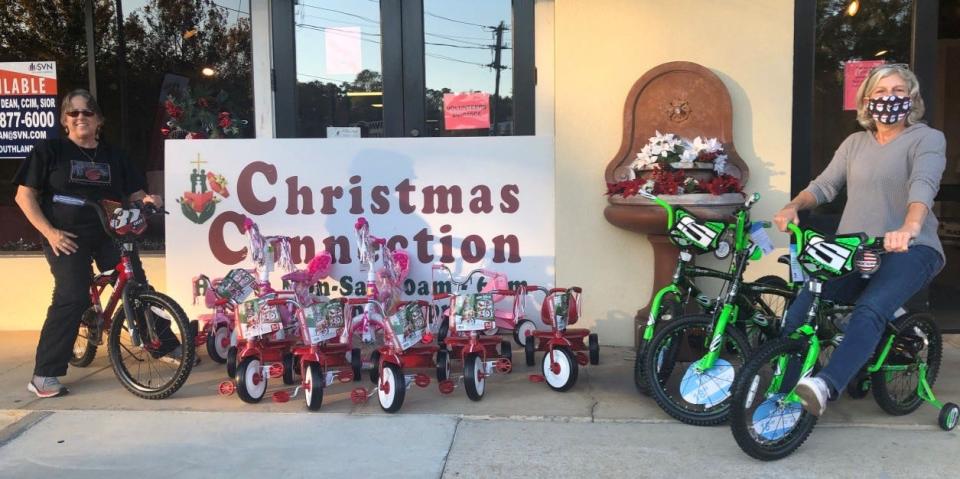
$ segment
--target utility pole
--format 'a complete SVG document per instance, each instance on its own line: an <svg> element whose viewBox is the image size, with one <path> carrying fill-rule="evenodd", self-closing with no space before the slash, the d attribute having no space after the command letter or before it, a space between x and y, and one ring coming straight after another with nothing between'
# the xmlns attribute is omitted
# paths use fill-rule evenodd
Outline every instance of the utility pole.
<svg viewBox="0 0 960 479"><path fill-rule="evenodd" d="M127 138L128 122L127 99L126 48L126 43L124 31L124 19L122 11L122 0L116 0L116 20L118 48L117 51L117 64L119 76L120 129L121 145L124 150L129 151Z"/></svg>
<svg viewBox="0 0 960 479"><path fill-rule="evenodd" d="M502 20L495 29L496 37L495 54L493 63L490 65L495 71L495 87L491 109L491 119L490 136L496 136L497 115L499 100L499 95L501 71L505 67L501 65L501 52L503 48L503 33L506 28Z"/></svg>
<svg viewBox="0 0 960 479"><path fill-rule="evenodd" d="M94 14L95 8L93 0L87 0L84 5L85 15L85 25L87 50L88 82L88 90L95 99L99 99L97 93L96 64L96 58L95 56L96 50L94 30L95 29L94 20Z"/></svg>

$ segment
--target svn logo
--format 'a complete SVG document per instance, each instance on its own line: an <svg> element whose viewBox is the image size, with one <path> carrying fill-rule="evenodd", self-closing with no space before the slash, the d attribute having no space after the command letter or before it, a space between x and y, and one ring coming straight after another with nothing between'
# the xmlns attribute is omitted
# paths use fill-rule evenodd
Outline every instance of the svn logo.
<svg viewBox="0 0 960 479"><path fill-rule="evenodd" d="M53 62L33 62L28 65L28 70L32 72L47 72L54 71L55 67Z"/></svg>

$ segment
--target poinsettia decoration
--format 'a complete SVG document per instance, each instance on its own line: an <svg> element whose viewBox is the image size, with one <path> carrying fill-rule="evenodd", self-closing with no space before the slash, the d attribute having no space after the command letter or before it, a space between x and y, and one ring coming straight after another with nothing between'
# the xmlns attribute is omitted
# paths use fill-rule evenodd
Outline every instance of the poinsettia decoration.
<svg viewBox="0 0 960 479"><path fill-rule="evenodd" d="M241 136L242 128L247 124L247 120L237 119L230 111L228 94L222 90L214 95L200 89L193 92L190 87L173 90L164 103L164 107L167 117L166 125L160 131L166 138L177 139L234 138Z"/></svg>
<svg viewBox="0 0 960 479"><path fill-rule="evenodd" d="M637 178L608 184L607 195L635 196L641 190L658 195L674 195L696 193L709 193L715 195L742 192L742 186L737 178L726 173L727 156L718 138L703 138L698 136L691 141L670 133L657 132L637 154L630 167L635 170ZM688 173L695 170L712 170L712 177L708 179L695 178Z"/></svg>

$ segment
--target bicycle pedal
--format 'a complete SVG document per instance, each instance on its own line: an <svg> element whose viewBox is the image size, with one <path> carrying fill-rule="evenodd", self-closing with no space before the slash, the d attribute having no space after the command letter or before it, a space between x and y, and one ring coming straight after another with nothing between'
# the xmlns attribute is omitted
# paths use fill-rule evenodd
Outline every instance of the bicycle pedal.
<svg viewBox="0 0 960 479"><path fill-rule="evenodd" d="M540 383L545 382L545 378L543 375L537 374L532 374L528 376L528 380L531 382L536 383Z"/></svg>
<svg viewBox="0 0 960 479"><path fill-rule="evenodd" d="M438 388L441 394L451 394L455 390L456 384L451 380L445 380L438 383Z"/></svg>
<svg viewBox="0 0 960 479"><path fill-rule="evenodd" d="M585 353L581 352L577 352L576 355L576 359L579 365L581 366L585 366L589 364L589 359L587 355Z"/></svg>
<svg viewBox="0 0 960 479"><path fill-rule="evenodd" d="M495 365L497 371L504 374L512 372L512 362L507 358L499 358L496 362L496 367Z"/></svg>
<svg viewBox="0 0 960 479"><path fill-rule="evenodd" d="M278 363L274 363L268 366L264 366L267 368L266 374L271 378L279 378L283 376L284 368L282 364Z"/></svg>
<svg viewBox="0 0 960 479"><path fill-rule="evenodd" d="M350 394L351 400L354 404L358 404L365 403L372 394L368 394L367 390L361 387L359 387L352 390Z"/></svg>
<svg viewBox="0 0 960 479"><path fill-rule="evenodd" d="M416 375L414 380L415 384L419 387L424 388L428 387L431 381L431 378L425 374L420 373Z"/></svg>
<svg viewBox="0 0 960 479"><path fill-rule="evenodd" d="M340 371L337 375L337 380L342 383L352 382L354 377L353 371L348 369L349 370L344 370Z"/></svg>
<svg viewBox="0 0 960 479"><path fill-rule="evenodd" d="M218 394L222 396L229 396L233 394L236 390L236 384L232 381L228 380L221 382L218 386Z"/></svg>
<svg viewBox="0 0 960 479"><path fill-rule="evenodd" d="M284 403L290 401L290 394L286 391L277 391L272 394L272 398L273 402L278 403Z"/></svg>

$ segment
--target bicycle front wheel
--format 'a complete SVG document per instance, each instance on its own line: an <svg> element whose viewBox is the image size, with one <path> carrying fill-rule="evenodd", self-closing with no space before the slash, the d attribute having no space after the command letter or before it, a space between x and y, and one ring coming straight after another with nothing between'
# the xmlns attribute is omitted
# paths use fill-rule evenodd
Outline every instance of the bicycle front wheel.
<svg viewBox="0 0 960 479"><path fill-rule="evenodd" d="M108 350L114 372L123 386L136 396L147 399L163 399L173 394L184 384L194 365L196 354L195 345L188 318L180 306L172 299L160 293L145 291L131 297L134 320L140 339L140 346L136 345L127 326L124 308L119 308L113 319L108 340ZM152 339L148 329L151 323L157 336Z"/></svg>
<svg viewBox="0 0 960 479"><path fill-rule="evenodd" d="M662 409L676 419L689 424L703 426L719 424L727 419L733 380L749 355L749 347L744 334L734 327L728 325L719 345L719 356L709 368L704 369L700 361L709 351L714 326L712 315L693 315L671 322L658 332L645 349L644 362L651 394Z"/></svg>
<svg viewBox="0 0 960 479"><path fill-rule="evenodd" d="M809 347L806 340L785 338L770 341L753 354L741 370L735 382L730 411L732 433L740 448L753 458L767 461L780 459L789 455L803 444L815 425L817 418L803 409L799 401L790 401L788 396L798 382L800 368ZM796 369L796 374L789 374L788 369ZM791 364L792 368L780 369L785 365Z"/></svg>

